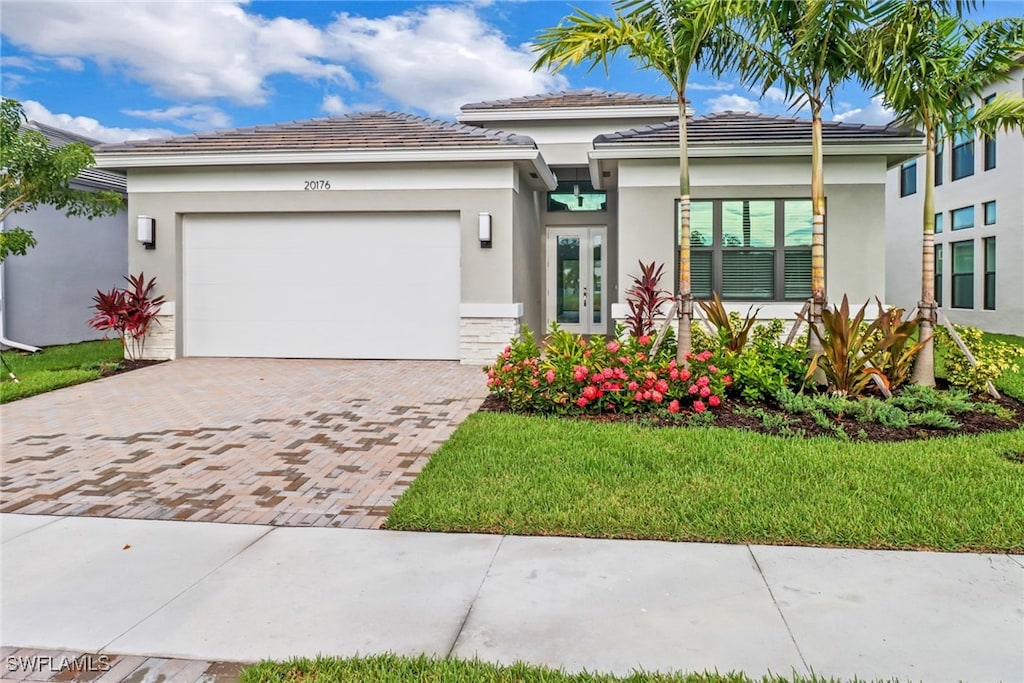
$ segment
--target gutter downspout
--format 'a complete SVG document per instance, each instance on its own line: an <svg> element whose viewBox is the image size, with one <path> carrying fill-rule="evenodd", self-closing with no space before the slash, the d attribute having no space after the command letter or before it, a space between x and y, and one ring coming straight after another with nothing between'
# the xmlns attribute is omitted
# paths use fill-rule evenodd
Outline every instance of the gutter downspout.
<svg viewBox="0 0 1024 683"><path fill-rule="evenodd" d="M33 353L40 352L41 348L17 342L6 338L4 331L5 315L4 297L3 293L5 277L4 263L0 260L0 345L17 349ZM3 228L3 221L0 221L0 232Z"/></svg>

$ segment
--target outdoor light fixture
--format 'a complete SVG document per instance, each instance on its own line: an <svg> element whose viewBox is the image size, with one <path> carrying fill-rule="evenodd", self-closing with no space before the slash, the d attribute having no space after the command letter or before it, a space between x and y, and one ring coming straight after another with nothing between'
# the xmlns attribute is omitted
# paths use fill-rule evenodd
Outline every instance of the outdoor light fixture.
<svg viewBox="0 0 1024 683"><path fill-rule="evenodd" d="M137 240L144 245L146 249L155 249L155 219L149 216L139 215L137 219Z"/></svg>
<svg viewBox="0 0 1024 683"><path fill-rule="evenodd" d="M478 221L479 237L481 248L491 248L492 244L492 218L490 213L483 212L478 215Z"/></svg>

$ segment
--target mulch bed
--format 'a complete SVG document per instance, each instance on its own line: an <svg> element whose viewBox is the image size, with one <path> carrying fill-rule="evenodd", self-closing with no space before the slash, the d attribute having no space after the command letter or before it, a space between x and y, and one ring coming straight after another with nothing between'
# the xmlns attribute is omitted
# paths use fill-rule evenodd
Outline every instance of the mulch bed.
<svg viewBox="0 0 1024 683"><path fill-rule="evenodd" d="M121 361L115 366L108 366L104 365L101 369L101 375L105 377L123 373L167 362L167 360L130 360L126 359Z"/></svg>
<svg viewBox="0 0 1024 683"><path fill-rule="evenodd" d="M986 396L974 398L977 403L999 404L1014 416L1009 420L987 413L974 410L951 415L961 426L954 430L925 427L916 425L905 428L888 427L877 423L860 422L855 419L833 417L834 424L839 425L852 440L893 442L1013 430L1024 425L1024 403L1004 395L999 400ZM765 434L804 437L823 436L838 438L836 431L816 424L810 415L788 413L771 404L750 405L734 400L728 400L714 410L713 427L734 428ZM628 415L606 413L598 415L570 415L566 419L611 423L630 423L661 427L686 426L689 413L683 413L678 416ZM486 412L512 412L504 399L490 393L479 409ZM765 426L762 416L749 414L752 408L761 408L763 412L778 420L768 420L773 424L777 421L785 422L784 426ZM1011 459L1024 462L1024 452Z"/></svg>

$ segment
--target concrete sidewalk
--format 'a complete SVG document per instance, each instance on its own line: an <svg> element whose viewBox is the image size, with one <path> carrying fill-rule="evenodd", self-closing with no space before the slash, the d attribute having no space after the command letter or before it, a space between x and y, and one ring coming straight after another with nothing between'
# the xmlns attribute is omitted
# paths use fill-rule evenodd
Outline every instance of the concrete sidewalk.
<svg viewBox="0 0 1024 683"><path fill-rule="evenodd" d="M635 670L741 670L751 676L813 672L824 676L947 681L1024 681L1024 556L984 555L417 533L91 518L71 518L2 514L2 645L11 647L231 661L323 654L424 653L509 663L520 660L573 670L585 669L625 674Z"/></svg>

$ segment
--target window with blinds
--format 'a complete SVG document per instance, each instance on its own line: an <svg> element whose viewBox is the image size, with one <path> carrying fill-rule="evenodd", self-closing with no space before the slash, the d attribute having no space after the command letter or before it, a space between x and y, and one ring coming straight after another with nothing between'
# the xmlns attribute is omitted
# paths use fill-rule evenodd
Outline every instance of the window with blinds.
<svg viewBox="0 0 1024 683"><path fill-rule="evenodd" d="M724 300L759 301L784 300L804 300L811 296L811 244L812 220L811 201L804 199L775 199L729 200L696 200L691 203L691 290L695 298L710 298L716 290ZM679 225L675 234L677 249L679 242ZM676 282L680 267L676 258Z"/></svg>

